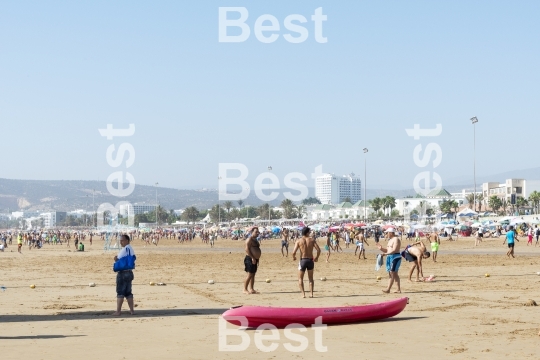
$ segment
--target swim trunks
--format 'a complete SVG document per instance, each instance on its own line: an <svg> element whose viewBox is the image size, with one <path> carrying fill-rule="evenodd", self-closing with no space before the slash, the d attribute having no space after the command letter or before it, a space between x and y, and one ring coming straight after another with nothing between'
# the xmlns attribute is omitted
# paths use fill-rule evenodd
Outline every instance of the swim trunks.
<svg viewBox="0 0 540 360"><path fill-rule="evenodd" d="M330 250L329 246L327 245L325 245L325 250L329 252Z"/></svg>
<svg viewBox="0 0 540 360"><path fill-rule="evenodd" d="M439 244L436 242L432 243L431 244L431 248L432 252L437 252L439 248Z"/></svg>
<svg viewBox="0 0 540 360"><path fill-rule="evenodd" d="M401 254L389 254L388 256L387 254L386 264L386 268L387 272L397 272L399 269L401 262Z"/></svg>
<svg viewBox="0 0 540 360"><path fill-rule="evenodd" d="M412 246L408 244L404 251L401 252L401 256L407 260L408 262L412 262L417 260L417 257L409 253L408 249Z"/></svg>
<svg viewBox="0 0 540 360"><path fill-rule="evenodd" d="M285 247L289 248L288 247L288 241L284 240L282 240L281 244L282 248Z"/></svg>
<svg viewBox="0 0 540 360"><path fill-rule="evenodd" d="M508 243L508 248L514 248L514 243Z"/></svg>
<svg viewBox="0 0 540 360"><path fill-rule="evenodd" d="M360 251L364 250L363 249L363 244L364 246L363 242L358 242L357 241L356 246L359 247Z"/></svg>
<svg viewBox="0 0 540 360"><path fill-rule="evenodd" d="M253 274L255 274L257 271L259 261L257 258L256 264L253 264L252 261L251 257L246 255L245 260L244 258L245 272L247 272Z"/></svg>
<svg viewBox="0 0 540 360"><path fill-rule="evenodd" d="M313 259L309 258L301 258L299 264L299 271L305 272L307 270L313 270L314 268L314 263Z"/></svg>

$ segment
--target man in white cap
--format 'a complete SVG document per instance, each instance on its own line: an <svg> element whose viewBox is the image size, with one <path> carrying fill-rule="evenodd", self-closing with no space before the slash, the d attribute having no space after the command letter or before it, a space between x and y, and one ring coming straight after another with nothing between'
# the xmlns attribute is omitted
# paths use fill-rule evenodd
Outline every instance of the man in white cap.
<svg viewBox="0 0 540 360"><path fill-rule="evenodd" d="M393 228L389 228L385 231L389 237L387 248L383 248L380 244L377 244L378 249L387 256L386 263L386 268L389 275L389 281L388 286L386 290L381 290L385 293L389 293L395 281L397 285L397 289L394 293L401 293L400 284L400 279L398 273L401 262L401 253L400 255L401 242L399 238L395 236L395 231Z"/></svg>

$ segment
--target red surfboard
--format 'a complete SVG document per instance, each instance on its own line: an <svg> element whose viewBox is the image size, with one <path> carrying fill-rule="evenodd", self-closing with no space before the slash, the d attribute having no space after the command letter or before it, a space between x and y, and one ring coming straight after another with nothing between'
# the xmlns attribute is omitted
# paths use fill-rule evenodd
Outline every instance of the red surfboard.
<svg viewBox="0 0 540 360"><path fill-rule="evenodd" d="M304 326L310 326L315 324L315 318L322 317L322 324L330 325L333 324L343 324L373 321L389 318L397 315L402 312L408 302L407 297L397 299L375 304L355 306L311 308L291 308L248 306L240 306L232 308L223 313L223 318L230 323L235 325L255 328L263 324L271 324L279 328L283 328L291 324L300 324Z"/></svg>

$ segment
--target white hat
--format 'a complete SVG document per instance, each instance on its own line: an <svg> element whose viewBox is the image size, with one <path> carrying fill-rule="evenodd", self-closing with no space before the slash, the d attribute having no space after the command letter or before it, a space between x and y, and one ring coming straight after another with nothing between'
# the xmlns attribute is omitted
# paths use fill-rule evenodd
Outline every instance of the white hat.
<svg viewBox="0 0 540 360"><path fill-rule="evenodd" d="M389 228L384 232L389 233L395 233L395 232L394 228L391 227Z"/></svg>

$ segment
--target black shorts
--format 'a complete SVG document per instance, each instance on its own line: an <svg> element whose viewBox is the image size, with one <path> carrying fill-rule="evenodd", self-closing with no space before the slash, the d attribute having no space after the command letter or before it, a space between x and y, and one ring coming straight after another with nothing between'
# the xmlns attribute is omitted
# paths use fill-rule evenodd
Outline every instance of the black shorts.
<svg viewBox="0 0 540 360"><path fill-rule="evenodd" d="M251 257L246 255L245 260L244 258L245 272L247 272L253 274L255 274L257 271L259 260L255 261L258 263L254 264L253 265L252 261Z"/></svg>
<svg viewBox="0 0 540 360"><path fill-rule="evenodd" d="M125 271L121 271L117 273L116 286L117 298L133 298L132 289L132 282L134 278L133 271L129 270Z"/></svg>
<svg viewBox="0 0 540 360"><path fill-rule="evenodd" d="M305 272L307 270L313 270L314 268L314 263L313 259L309 258L302 258L304 259L300 259L299 267L299 271Z"/></svg>
<svg viewBox="0 0 540 360"><path fill-rule="evenodd" d="M413 262L417 260L417 257L411 254L407 251L405 251L404 254L404 258L409 262Z"/></svg>
<svg viewBox="0 0 540 360"><path fill-rule="evenodd" d="M479 233L478 236L478 237L483 238L483 233Z"/></svg>
<svg viewBox="0 0 540 360"><path fill-rule="evenodd" d="M288 247L289 245L288 241L283 240L281 243L282 248L285 247L289 248Z"/></svg>
<svg viewBox="0 0 540 360"><path fill-rule="evenodd" d="M514 248L514 243L508 243L508 248Z"/></svg>

